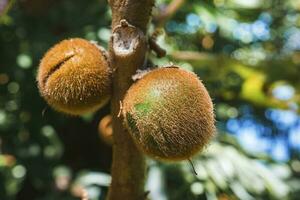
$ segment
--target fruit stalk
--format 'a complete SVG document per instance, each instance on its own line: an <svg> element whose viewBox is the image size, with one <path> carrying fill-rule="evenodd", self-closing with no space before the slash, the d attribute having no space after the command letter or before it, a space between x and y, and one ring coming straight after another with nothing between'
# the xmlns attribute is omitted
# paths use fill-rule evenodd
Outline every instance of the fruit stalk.
<svg viewBox="0 0 300 200"><path fill-rule="evenodd" d="M152 8L154 4L154 0L108 0L112 10L112 28L113 32L111 37L109 53L110 63L113 68L113 79L112 110L112 121L114 137L113 154L113 161L111 170L112 180L108 195L107 200L140 200L145 199L144 185L146 173L145 172L145 160L143 155L138 151L129 134L123 125L123 117L119 115L120 111L120 104L126 92L132 83L132 75L144 64L147 50L146 33L148 23L150 19Z"/></svg>

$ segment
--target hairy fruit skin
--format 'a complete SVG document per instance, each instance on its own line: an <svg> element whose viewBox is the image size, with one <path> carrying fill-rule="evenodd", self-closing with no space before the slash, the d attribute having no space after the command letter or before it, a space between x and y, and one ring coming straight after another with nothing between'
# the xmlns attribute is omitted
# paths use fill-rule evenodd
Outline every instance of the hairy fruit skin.
<svg viewBox="0 0 300 200"><path fill-rule="evenodd" d="M71 115L80 115L97 110L105 104L109 100L111 84L111 71L104 52L95 45L86 40L78 38L73 38L75 39L64 40L52 47L44 56L40 63L37 76L38 85L41 96L46 100L48 104L56 110Z"/></svg>
<svg viewBox="0 0 300 200"><path fill-rule="evenodd" d="M196 153L203 149L213 137L215 132L213 106L210 96L204 86L195 74L178 68L175 66L168 68L161 68L151 71L131 86L127 92L123 101L123 107L122 112L125 124L138 148L147 155L159 160L170 161L178 161L188 159Z"/></svg>

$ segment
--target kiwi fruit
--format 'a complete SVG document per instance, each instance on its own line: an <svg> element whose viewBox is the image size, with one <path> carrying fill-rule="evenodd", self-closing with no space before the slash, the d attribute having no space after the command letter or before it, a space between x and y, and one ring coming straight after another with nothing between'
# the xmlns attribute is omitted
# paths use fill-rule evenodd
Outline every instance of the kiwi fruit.
<svg viewBox="0 0 300 200"><path fill-rule="evenodd" d="M102 118L98 125L98 132L100 137L106 144L111 145L113 144L113 137L112 120L112 116L110 115L106 115L106 116Z"/></svg>
<svg viewBox="0 0 300 200"><path fill-rule="evenodd" d="M64 40L54 46L45 54L40 63L38 70L37 77L38 87L41 95L51 107L58 111L71 115L80 115L97 110L105 104L110 99L111 85L111 71L107 60L106 53L96 45L86 40L78 38L74 38L72 39Z"/></svg>
<svg viewBox="0 0 300 200"><path fill-rule="evenodd" d="M123 100L122 113L125 125L133 139L137 147L145 154L156 159L166 161L178 161L188 159L201 150L206 146L215 134L213 103L206 89L202 83L194 73L178 68L178 66L162 68L155 69L144 76L130 87Z"/></svg>

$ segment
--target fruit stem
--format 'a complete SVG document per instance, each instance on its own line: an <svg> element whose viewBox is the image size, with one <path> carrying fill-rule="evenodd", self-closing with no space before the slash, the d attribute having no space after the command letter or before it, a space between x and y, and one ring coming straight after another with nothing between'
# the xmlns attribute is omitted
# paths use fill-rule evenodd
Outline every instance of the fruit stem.
<svg viewBox="0 0 300 200"><path fill-rule="evenodd" d="M114 142L113 149L113 158L111 172L112 178L112 182L108 193L107 200L141 200L145 199L144 187L146 172L145 158L138 150L132 140L131 137L123 125L123 118L120 114L120 104L126 92L133 82L131 77L135 74L136 70L144 65L147 49L147 43L146 36L147 25L150 19L152 8L154 4L154 0L108 0L112 11L112 29L113 31L110 43L109 59L113 72L113 91L111 104L112 112L112 120Z"/></svg>

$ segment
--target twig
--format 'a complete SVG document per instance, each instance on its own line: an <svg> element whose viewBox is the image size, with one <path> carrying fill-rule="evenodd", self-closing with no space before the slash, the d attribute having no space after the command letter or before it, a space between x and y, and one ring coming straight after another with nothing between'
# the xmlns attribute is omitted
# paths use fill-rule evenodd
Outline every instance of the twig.
<svg viewBox="0 0 300 200"><path fill-rule="evenodd" d="M158 58L162 58L162 57L166 56L166 50L160 47L157 43L153 38L149 38L148 42L149 44L150 49L152 49L156 54Z"/></svg>
<svg viewBox="0 0 300 200"><path fill-rule="evenodd" d="M198 175L193 164L192 160L189 158L188 160L191 166L193 171L196 176Z"/></svg>
<svg viewBox="0 0 300 200"><path fill-rule="evenodd" d="M154 21L156 21L158 27L160 27L164 26L164 25L168 19L170 19L177 11L185 2L185 0L173 0L169 5L158 14L159 15L154 17Z"/></svg>

